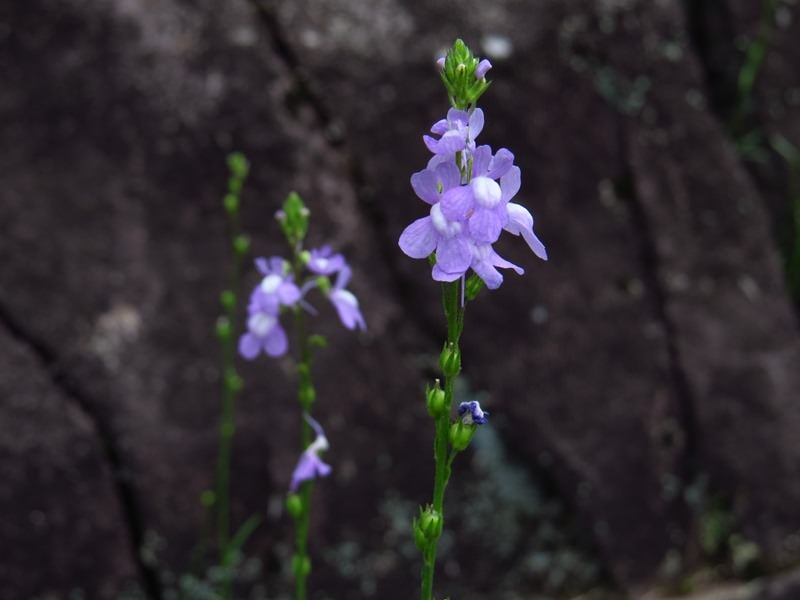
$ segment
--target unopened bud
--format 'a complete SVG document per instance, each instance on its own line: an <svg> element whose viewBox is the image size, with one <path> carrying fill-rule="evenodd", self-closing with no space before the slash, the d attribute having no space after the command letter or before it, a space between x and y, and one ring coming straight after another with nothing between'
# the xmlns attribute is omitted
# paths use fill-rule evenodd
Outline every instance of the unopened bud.
<svg viewBox="0 0 800 600"><path fill-rule="evenodd" d="M234 240L233 245L234 251L238 256L242 256L247 253L250 247L250 242L248 237L243 234L239 234Z"/></svg>
<svg viewBox="0 0 800 600"><path fill-rule="evenodd" d="M316 395L315 391L313 387L309 385L303 385L300 389L298 394L298 398L301 405L305 410L308 410L316 399Z"/></svg>
<svg viewBox="0 0 800 600"><path fill-rule="evenodd" d="M449 433L449 440L451 445L454 450L459 452L465 450L469 445L476 429L476 425L468 425L459 420L455 423L451 425Z"/></svg>
<svg viewBox="0 0 800 600"><path fill-rule="evenodd" d="M219 339L224 341L229 339L232 334L232 330L230 322L227 317L221 316L217 319L216 328L216 333Z"/></svg>
<svg viewBox="0 0 800 600"><path fill-rule="evenodd" d="M422 551L431 544L436 542L441 535L443 527L443 520L441 514L435 510L429 505L424 509L420 508L420 512L419 517L414 519L413 524L413 529L416 546Z"/></svg>
<svg viewBox="0 0 800 600"><path fill-rule="evenodd" d="M287 496L286 503L286 507L287 511L293 518L297 519L302 513L303 508L301 499L299 495L291 493Z"/></svg>
<svg viewBox="0 0 800 600"><path fill-rule="evenodd" d="M458 374L461 369L461 358L460 351L457 345L452 342L447 342L444 347L440 356L440 367L445 376L452 377Z"/></svg>
<svg viewBox="0 0 800 600"><path fill-rule="evenodd" d="M237 212L239 207L239 198L235 195L230 193L225 196L223 201L225 209L229 214L233 214Z"/></svg>
<svg viewBox="0 0 800 600"><path fill-rule="evenodd" d="M428 412L434 419L445 415L449 412L446 403L446 393L441 389L439 379L436 379L433 387L426 390L426 403Z"/></svg>

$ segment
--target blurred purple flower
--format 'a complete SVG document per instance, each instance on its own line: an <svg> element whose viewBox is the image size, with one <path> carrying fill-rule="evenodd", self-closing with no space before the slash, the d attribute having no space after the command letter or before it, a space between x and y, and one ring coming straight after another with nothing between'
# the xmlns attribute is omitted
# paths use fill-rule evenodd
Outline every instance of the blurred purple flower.
<svg viewBox="0 0 800 600"><path fill-rule="evenodd" d="M299 460L293 472L289 490L296 493L302 483L313 480L317 478L328 476L332 470L331 466L323 462L318 453L328 450L329 446L327 439L320 424L307 414L303 415L316 434L316 438L301 455Z"/></svg>
<svg viewBox="0 0 800 600"><path fill-rule="evenodd" d="M318 249L312 249L310 252L310 258L307 264L307 268L312 272L321 275L329 275L338 272L345 264L345 258L340 254L333 254L331 247L326 245Z"/></svg>
<svg viewBox="0 0 800 600"><path fill-rule="evenodd" d="M278 319L278 308L273 301L259 286L253 291L248 308L247 332L240 337L238 347L240 355L248 360L254 360L262 351L272 357L277 357L286 353L288 345L287 335Z"/></svg>
<svg viewBox="0 0 800 600"><path fill-rule="evenodd" d="M255 262L257 269L265 276L257 288L264 297L259 299L261 304L268 308L270 312L276 315L281 305L292 306L301 299L301 292L292 279L287 261L279 257L272 257L268 260L264 258L257 258Z"/></svg>
<svg viewBox="0 0 800 600"><path fill-rule="evenodd" d="M339 318L347 329L353 330L357 327L363 331L366 331L366 324L363 316L360 310L358 301L354 294L345 288L351 277L351 270L348 265L343 264L338 274L336 282L331 290L329 294L329 298L338 312Z"/></svg>

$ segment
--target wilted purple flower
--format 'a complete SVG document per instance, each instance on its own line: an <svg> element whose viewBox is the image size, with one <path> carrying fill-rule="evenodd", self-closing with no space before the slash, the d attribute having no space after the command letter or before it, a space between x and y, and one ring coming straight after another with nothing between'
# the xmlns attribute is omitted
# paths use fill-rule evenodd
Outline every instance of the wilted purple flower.
<svg viewBox="0 0 800 600"><path fill-rule="evenodd" d="M290 492L296 492L302 483L313 480L317 478L328 476L332 470L331 466L323 462L318 453L328 450L329 446L327 439L320 424L307 414L304 414L304 418L314 430L316 434L316 438L301 455L299 460L293 472L290 487Z"/></svg>
<svg viewBox="0 0 800 600"><path fill-rule="evenodd" d="M481 425L487 422L488 411L484 411L482 410L478 401L461 402L458 409L458 413L462 419L462 423L466 425L470 425L474 424Z"/></svg>
<svg viewBox="0 0 800 600"><path fill-rule="evenodd" d="M300 300L301 292L292 279L287 261L279 257L272 257L268 260L264 258L257 258L255 262L257 269L265 276L257 287L263 295L259 302L267 307L271 313L277 315L280 305L292 306Z"/></svg>
<svg viewBox="0 0 800 600"><path fill-rule="evenodd" d="M360 310L358 301L354 294L345 288L351 277L351 269L344 263L338 274L336 282L329 294L330 299L336 309L341 320L346 328L352 330L357 327L363 331L366 331L366 324L363 316Z"/></svg>
<svg viewBox="0 0 800 600"><path fill-rule="evenodd" d="M257 286L252 295L248 309L247 332L241 336L238 345L239 353L246 359L251 360L257 357L262 351L273 357L277 357L286 353L288 345L287 335L278 319L278 310L276 305L261 288Z"/></svg>
<svg viewBox="0 0 800 600"><path fill-rule="evenodd" d="M345 264L345 258L340 254L333 254L332 250L328 244L318 249L312 249L310 252L310 258L307 264L307 268L312 272L321 275L329 275L338 272Z"/></svg>
<svg viewBox="0 0 800 600"><path fill-rule="evenodd" d="M436 155L433 166L441 161L451 159L458 152L465 150L471 153L475 146L475 140L482 130L484 125L484 115L481 109L477 108L469 113L465 111L452 108L447 112L447 117L436 122L431 129L432 133L441 136L438 140L428 135L423 136L423 140L430 151Z"/></svg>

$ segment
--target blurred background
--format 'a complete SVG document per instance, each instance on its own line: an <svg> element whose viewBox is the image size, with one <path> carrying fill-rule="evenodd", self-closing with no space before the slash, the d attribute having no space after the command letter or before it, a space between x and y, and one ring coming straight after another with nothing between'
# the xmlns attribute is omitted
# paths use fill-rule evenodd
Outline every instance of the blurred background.
<svg viewBox="0 0 800 600"><path fill-rule="evenodd" d="M574 598L800 599L800 343L797 320L800 274L800 17L795 0L499 0L492 2L313 0L35 0L0 4L0 599L174 599L204 525L200 496L212 483L220 410L219 347L213 330L227 268L225 156L240 149L253 164L243 196L245 224L257 256L285 252L274 213L290 189L301 193L312 211L311 244L327 241L348 256L369 330L358 336L344 330L327 307L315 323L331 344L317 355L318 416L326 426L334 474L314 492L312 599L416 598L419 564L409 520L432 492L432 429L421 392L434 375L444 330L440 299L426 263L405 258L396 246L401 229L425 211L408 183L429 157L420 137L448 108L433 62L456 36L493 61L481 141L513 150L524 177L520 199L532 212L551 261L539 262L518 238L503 241L498 250L528 271L469 305L460 399L479 398L493 417L456 465L436 587L456 600ZM265 519L247 547L237 598L288 599L291 530L282 502L297 455L298 423L292 361L263 359L241 366L246 385L238 406L232 483L236 524L257 513Z"/></svg>

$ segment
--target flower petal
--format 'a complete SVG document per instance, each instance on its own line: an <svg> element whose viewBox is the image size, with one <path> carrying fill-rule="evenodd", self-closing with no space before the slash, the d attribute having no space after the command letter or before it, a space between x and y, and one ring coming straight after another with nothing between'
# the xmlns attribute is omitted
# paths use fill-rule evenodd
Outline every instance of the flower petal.
<svg viewBox="0 0 800 600"><path fill-rule="evenodd" d="M503 283L503 275L493 266L489 260L485 259L477 259L473 261L471 266L473 270L484 282L488 289L496 289Z"/></svg>
<svg viewBox="0 0 800 600"><path fill-rule="evenodd" d="M436 253L437 265L443 272L462 274L469 268L472 258L472 254L468 243L462 236L458 235L450 239L440 241L437 247Z"/></svg>
<svg viewBox="0 0 800 600"><path fill-rule="evenodd" d="M488 177L495 179L499 179L509 171L513 165L514 155L507 148L501 148L492 159L488 168Z"/></svg>
<svg viewBox="0 0 800 600"><path fill-rule="evenodd" d="M469 210L473 207L474 201L473 187L464 185L452 188L443 194L440 203L440 207L443 215L450 221L456 221L463 220Z"/></svg>
<svg viewBox="0 0 800 600"><path fill-rule="evenodd" d="M366 324L359 308L359 304L357 298L348 290L335 290L330 294L330 298L336 309L340 319L347 329L354 330L357 326L364 332L366 329Z"/></svg>
<svg viewBox="0 0 800 600"><path fill-rule="evenodd" d="M448 121L445 119L441 119L434 124L431 128L431 132L437 135L443 135L449 128Z"/></svg>
<svg viewBox="0 0 800 600"><path fill-rule="evenodd" d="M261 350L262 344L258 337L253 334L254 333L247 332L240 337L238 347L239 354L244 358L248 360L252 360L257 357Z"/></svg>
<svg viewBox="0 0 800 600"><path fill-rule="evenodd" d="M491 262L493 266L501 268L509 268L514 270L517 274L522 275L524 274L524 269L517 265L508 261L500 256L492 249L487 259Z"/></svg>
<svg viewBox="0 0 800 600"><path fill-rule="evenodd" d="M492 154L490 146L486 145L482 145L477 147L473 153L473 158L472 177L484 176L487 173Z"/></svg>
<svg viewBox="0 0 800 600"><path fill-rule="evenodd" d="M419 198L430 204L436 203L439 199L438 183L437 178L437 173L429 169L425 169L416 173L411 176L411 185L414 191Z"/></svg>
<svg viewBox="0 0 800 600"><path fill-rule="evenodd" d="M435 153L441 155L448 155L453 154L462 150L466 147L466 137L465 132L454 130L450 130L443 135L437 143Z"/></svg>
<svg viewBox="0 0 800 600"><path fill-rule="evenodd" d="M500 179L500 186L502 194L502 202L508 202L516 195L520 188L521 184L521 173L519 167L513 166Z"/></svg>
<svg viewBox="0 0 800 600"><path fill-rule="evenodd" d="M281 284L277 291L280 301L285 305L290 306L296 303L301 297L301 292L297 285L290 281L286 281Z"/></svg>
<svg viewBox="0 0 800 600"><path fill-rule="evenodd" d="M267 354L272 357L277 357L285 354L288 348L288 341L286 333L282 326L277 323L263 340L263 346Z"/></svg>
<svg viewBox="0 0 800 600"><path fill-rule="evenodd" d="M473 142L481 132L484 126L484 113L480 108L476 108L469 117L469 139Z"/></svg>
<svg viewBox="0 0 800 600"><path fill-rule="evenodd" d="M497 241L503 228L503 224L498 216L496 211L484 208L477 208L469 219L469 232L474 241L481 243L487 243L491 244Z"/></svg>
<svg viewBox="0 0 800 600"><path fill-rule="evenodd" d="M463 273L449 273L442 270L438 265L434 265L432 272L432 277L435 281L446 282L451 282L456 280L463 276Z"/></svg>
<svg viewBox="0 0 800 600"><path fill-rule="evenodd" d="M442 191L445 192L448 190L461 184L461 171L452 160L437 165L435 169L436 176L438 180L442 185Z"/></svg>
<svg viewBox="0 0 800 600"><path fill-rule="evenodd" d="M475 77L479 80L484 78L486 74L492 67L491 62L487 59L482 59L478 65L475 70Z"/></svg>
<svg viewBox="0 0 800 600"><path fill-rule="evenodd" d="M410 224L402 233L399 240L399 245L402 251L408 256L412 258L426 258L435 250L438 238L438 235L432 224L431 217L429 216L417 220Z"/></svg>
<svg viewBox="0 0 800 600"><path fill-rule="evenodd" d="M514 203L509 203L506 208L508 213L509 219L505 227L506 230L515 235L522 235L524 239L536 256L544 260L548 260L546 248L533 231L534 220L531 214L524 206Z"/></svg>

